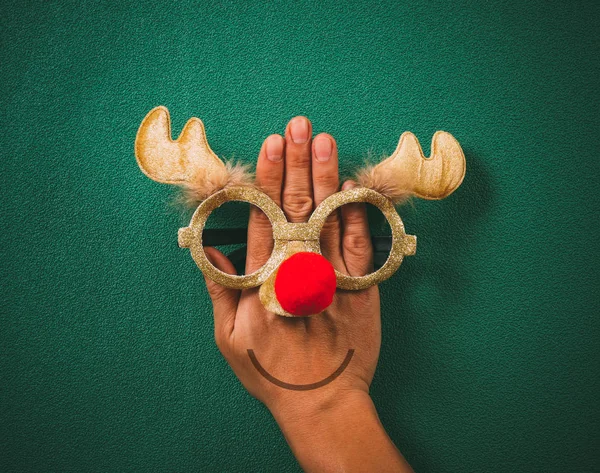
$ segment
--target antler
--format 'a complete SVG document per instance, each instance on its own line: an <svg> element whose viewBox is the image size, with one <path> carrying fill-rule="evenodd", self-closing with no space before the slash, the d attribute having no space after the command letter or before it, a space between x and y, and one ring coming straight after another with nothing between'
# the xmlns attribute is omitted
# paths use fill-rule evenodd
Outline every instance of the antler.
<svg viewBox="0 0 600 473"><path fill-rule="evenodd" d="M409 132L403 133L395 151L391 156L375 166L360 171L357 177L360 184L386 195L396 203L411 195L430 200L442 199L448 196L462 183L466 169L465 157L459 144L451 134L439 130L433 135L431 147L431 156L426 159L415 135Z"/></svg>
<svg viewBox="0 0 600 473"><path fill-rule="evenodd" d="M181 185L184 189L184 201L191 205L196 205L212 194L228 186L251 186L254 178L245 165L239 164L223 163L211 149L207 141L204 126L201 120L194 117L186 123L180 135L174 142L171 138L170 119L168 110L162 105L150 111L140 125L135 143L135 153L137 161L142 171L153 180L164 183Z"/></svg>
<svg viewBox="0 0 600 473"><path fill-rule="evenodd" d="M138 131L135 143L135 153L139 166L146 175L155 181L172 184L185 184L199 178L198 173L202 172L202 179L211 180L226 173L226 167L210 148L207 141L203 123L200 119L194 117L187 122L177 140L173 141L171 137L170 116L168 111L164 106L159 106L150 111L143 120Z"/></svg>

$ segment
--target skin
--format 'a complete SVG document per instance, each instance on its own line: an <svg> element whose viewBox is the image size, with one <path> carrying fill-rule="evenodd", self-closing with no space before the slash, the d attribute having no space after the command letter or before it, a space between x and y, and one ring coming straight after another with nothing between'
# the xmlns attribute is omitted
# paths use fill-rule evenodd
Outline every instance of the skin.
<svg viewBox="0 0 600 473"><path fill-rule="evenodd" d="M321 314L311 317L287 318L266 311L258 298L258 288L242 291L226 288L206 279L214 310L216 344L249 393L264 403L273 415L301 466L306 472L408 472L412 471L381 425L369 392L380 352L381 334L379 290L376 286L360 291L337 291L332 304ZM256 169L256 184L281 207L290 222L306 222L316 206L339 189L337 146L332 136L322 133L312 139L312 125L306 117L295 117L287 125L284 137L276 134L268 137L261 146ZM364 204L349 204L330 216L321 235L322 252L338 271L354 276L364 275L372 270L372 248ZM266 216L257 208L252 208L249 223L246 274L255 271L267 261L273 245L271 225ZM299 391L285 389L266 380L253 366L247 353L248 348L253 349L262 366L277 379L294 384L314 383L327 377L340 366L349 349L356 350L344 373L330 383L315 390ZM235 268L224 255L214 248L206 248L206 255L216 267L227 273L235 274ZM341 188L351 188L356 184L348 180Z"/></svg>

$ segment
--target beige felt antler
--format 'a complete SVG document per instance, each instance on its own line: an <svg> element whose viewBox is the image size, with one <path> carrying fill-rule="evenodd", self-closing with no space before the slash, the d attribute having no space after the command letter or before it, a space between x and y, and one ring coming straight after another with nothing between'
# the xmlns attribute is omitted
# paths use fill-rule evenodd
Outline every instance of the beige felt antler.
<svg viewBox="0 0 600 473"><path fill-rule="evenodd" d="M362 186L370 188L384 194L394 202L398 203L411 195L430 200L442 199L451 194L462 183L466 169L466 163L462 149L457 141L450 133L439 131L433 135L431 147L431 156L426 159L415 135L409 132L403 133L395 152L388 158L376 165L365 168L357 173L357 180Z"/></svg>
<svg viewBox="0 0 600 473"><path fill-rule="evenodd" d="M153 180L164 183L180 185L185 189L188 201L195 204L228 185L248 185L252 180L252 176L247 174L244 167L223 163L211 149L208 143L203 123L200 119L193 117L185 125L179 137L175 141L171 138L170 115L165 107L159 106L150 111L143 120L137 134L135 144L135 153L138 164L144 173Z"/></svg>

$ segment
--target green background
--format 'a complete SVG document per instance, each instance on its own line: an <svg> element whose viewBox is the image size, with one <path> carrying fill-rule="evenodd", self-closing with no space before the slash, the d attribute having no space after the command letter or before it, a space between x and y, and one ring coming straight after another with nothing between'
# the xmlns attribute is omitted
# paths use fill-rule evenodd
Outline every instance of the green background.
<svg viewBox="0 0 600 473"><path fill-rule="evenodd" d="M191 115L204 120L211 145L218 154L252 163L265 136L282 131L290 117L303 113L313 121L315 132L328 131L338 139L342 169L347 175L368 156L392 152L402 131L412 130L428 153L431 135L440 128L450 132L462 143L469 164L466 179L456 194L441 202L416 201L400 210L408 231L419 236L419 250L382 287L383 346L372 393L385 429L418 472L598 472L600 261L598 234L600 141L598 2L324 2L305 3L183 2L1 2L1 178L0 471L170 471L276 472L300 470L269 412L246 393L214 345L210 304L201 275L190 256L176 245L177 230L189 217L171 204L174 192L143 177L133 158L133 141L141 118L159 103L170 108L175 135ZM244 213L229 210L229 224L243 223Z"/></svg>

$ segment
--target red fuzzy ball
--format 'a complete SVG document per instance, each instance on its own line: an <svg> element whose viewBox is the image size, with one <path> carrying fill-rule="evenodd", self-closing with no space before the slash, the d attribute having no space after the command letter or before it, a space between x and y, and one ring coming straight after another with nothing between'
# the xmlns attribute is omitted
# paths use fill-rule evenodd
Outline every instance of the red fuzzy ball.
<svg viewBox="0 0 600 473"><path fill-rule="evenodd" d="M322 256L316 253L308 252L300 252L292 255L281 264L276 275L274 286L276 296L282 308L295 316L306 316L320 313L331 304L336 288L336 278L333 266Z"/></svg>

